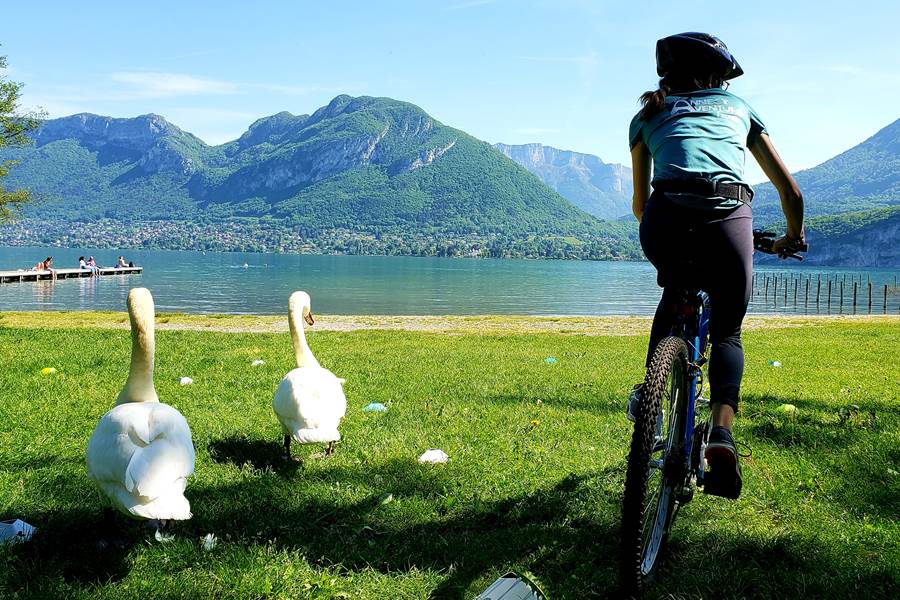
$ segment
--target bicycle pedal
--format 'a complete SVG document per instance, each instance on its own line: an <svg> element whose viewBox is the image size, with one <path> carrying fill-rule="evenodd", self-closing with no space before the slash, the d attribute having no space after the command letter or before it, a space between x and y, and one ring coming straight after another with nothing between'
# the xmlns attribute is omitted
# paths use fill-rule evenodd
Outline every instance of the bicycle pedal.
<svg viewBox="0 0 900 600"><path fill-rule="evenodd" d="M676 500L682 505L689 503L693 499L694 493L694 487L691 485L684 485L676 494Z"/></svg>

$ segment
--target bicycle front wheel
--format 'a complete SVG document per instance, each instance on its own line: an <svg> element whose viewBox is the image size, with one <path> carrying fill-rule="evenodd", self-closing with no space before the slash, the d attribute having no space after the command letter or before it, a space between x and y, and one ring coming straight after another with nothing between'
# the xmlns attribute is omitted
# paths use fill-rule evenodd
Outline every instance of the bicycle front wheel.
<svg viewBox="0 0 900 600"><path fill-rule="evenodd" d="M623 587L630 594L640 594L645 586L654 576L673 521L677 491L684 481L684 441L687 411L689 374L688 351L684 341L676 337L667 337L660 342L653 355L643 388L641 404L637 412L628 461L622 511L621 574Z"/></svg>

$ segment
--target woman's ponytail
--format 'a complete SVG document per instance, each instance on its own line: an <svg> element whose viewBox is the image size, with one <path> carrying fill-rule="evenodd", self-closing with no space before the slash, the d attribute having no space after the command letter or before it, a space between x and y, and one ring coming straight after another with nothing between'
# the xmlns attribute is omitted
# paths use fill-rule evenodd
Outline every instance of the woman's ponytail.
<svg viewBox="0 0 900 600"><path fill-rule="evenodd" d="M663 110L666 98L672 89L661 79L658 90L648 91L642 94L639 99L643 107L639 114L639 118L645 121L651 118Z"/></svg>
<svg viewBox="0 0 900 600"><path fill-rule="evenodd" d="M699 90L720 87L724 84L724 79L720 74L700 73L690 74L678 72L669 73L660 80L658 90L644 92L639 99L643 107L639 114L640 119L646 121L662 111L665 107L666 98L674 92L678 93L691 92Z"/></svg>

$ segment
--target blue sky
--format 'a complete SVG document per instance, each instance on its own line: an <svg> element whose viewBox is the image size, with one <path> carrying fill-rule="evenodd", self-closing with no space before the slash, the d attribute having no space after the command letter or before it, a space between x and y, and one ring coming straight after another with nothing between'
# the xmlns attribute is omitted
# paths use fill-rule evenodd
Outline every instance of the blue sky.
<svg viewBox="0 0 900 600"><path fill-rule="evenodd" d="M5 6L0 52L8 56L10 78L25 83L24 106L43 106L53 118L82 111L122 117L155 112L212 144L237 138L254 119L283 110L298 114L311 112L338 94L389 96L418 104L437 119L491 142L537 142L598 155L607 162L628 162L627 126L637 107L636 96L655 85L654 40L670 33L691 30L709 31L724 39L747 72L730 89L750 102L766 122L778 149L792 170L813 166L854 145L900 117L900 40L900 2L790 2L723 2L680 0L661 2L609 2L581 0L421 0L416 1L260 2L51 2Z"/></svg>

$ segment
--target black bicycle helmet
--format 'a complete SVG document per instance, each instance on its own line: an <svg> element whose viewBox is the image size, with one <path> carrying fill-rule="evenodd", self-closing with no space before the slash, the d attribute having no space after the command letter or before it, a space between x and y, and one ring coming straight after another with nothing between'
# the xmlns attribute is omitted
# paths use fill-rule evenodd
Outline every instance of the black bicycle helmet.
<svg viewBox="0 0 900 600"><path fill-rule="evenodd" d="M666 37L657 41L656 49L657 73L661 78L673 72L692 73L710 73L722 76L725 81L743 75L743 70L723 42L714 36L705 33L693 32L686 32Z"/></svg>

